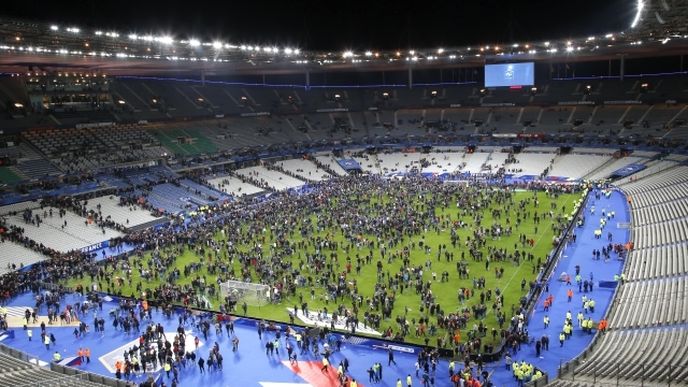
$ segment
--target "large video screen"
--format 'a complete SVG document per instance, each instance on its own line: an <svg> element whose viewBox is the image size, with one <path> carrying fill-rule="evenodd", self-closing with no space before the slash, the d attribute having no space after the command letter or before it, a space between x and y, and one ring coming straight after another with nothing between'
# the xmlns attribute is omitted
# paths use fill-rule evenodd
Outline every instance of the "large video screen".
<svg viewBox="0 0 688 387"><path fill-rule="evenodd" d="M485 87L497 87L520 86L530 86L534 85L534 62L525 62L523 63L514 63L485 65Z"/></svg>

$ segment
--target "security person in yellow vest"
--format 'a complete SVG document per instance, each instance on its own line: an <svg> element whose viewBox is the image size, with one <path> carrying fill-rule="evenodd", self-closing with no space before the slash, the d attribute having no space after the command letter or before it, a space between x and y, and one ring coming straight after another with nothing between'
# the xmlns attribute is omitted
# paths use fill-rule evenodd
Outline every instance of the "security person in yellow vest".
<svg viewBox="0 0 688 387"><path fill-rule="evenodd" d="M571 325L567 324L563 327L563 331L565 335L565 338L569 338L570 337L572 332L572 328Z"/></svg>
<svg viewBox="0 0 688 387"><path fill-rule="evenodd" d="M537 380L541 378L542 378L543 375L541 371L539 370L537 370L531 379L531 381Z"/></svg>

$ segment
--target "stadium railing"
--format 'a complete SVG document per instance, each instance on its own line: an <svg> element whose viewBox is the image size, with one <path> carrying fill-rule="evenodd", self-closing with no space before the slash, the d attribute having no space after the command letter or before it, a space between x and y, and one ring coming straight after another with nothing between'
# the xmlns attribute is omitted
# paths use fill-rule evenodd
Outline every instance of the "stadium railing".
<svg viewBox="0 0 688 387"><path fill-rule="evenodd" d="M557 378L562 378L566 374L573 371L577 365L581 364L596 347L600 338L603 333L596 330L592 340L585 350L569 361L559 365L557 373ZM617 303L617 294L619 290L618 285L614 290L611 301L604 314L604 319L608 318L611 311ZM631 217L631 224L633 224L633 220ZM586 207L581 204L581 208ZM633 226L628 229L633 230ZM631 235L631 240L633 240Z"/></svg>
<svg viewBox="0 0 688 387"><path fill-rule="evenodd" d="M670 386L675 385L680 386L685 380L680 379L680 374L685 371L685 367L675 364L667 364L639 363L635 366L641 371L639 375L633 375L632 380L628 380L621 370L627 368L628 364L623 362L609 361L611 362L598 362L597 364L605 367L608 371L603 374L595 372L576 373L576 368L581 362L571 362L567 363L566 368L568 373L559 376L557 380L572 382L578 381L582 382L591 383L596 386L612 386L635 385L639 386L648 385L665 385ZM657 380L656 374L659 369L664 369L667 371L665 380Z"/></svg>
<svg viewBox="0 0 688 387"><path fill-rule="evenodd" d="M67 382L72 380L77 381L85 381L112 387L134 387L136 384L107 377L100 375L53 363L50 363L49 367L50 371L60 374L67 375L63 378L54 378L43 380L38 380L30 385L35 386L46 387L50 386L61 385L56 381ZM38 367L47 371L44 367L39 367L36 363L36 357L8 346L0 343L0 352L20 360L27 362L28 366ZM20 385L15 385L19 387Z"/></svg>
<svg viewBox="0 0 688 387"><path fill-rule="evenodd" d="M554 250L545 264L545 269L542 274L537 277L536 281L540 284L544 283L551 277L552 273L557 266L558 261L560 260L567 246L579 215L585 209L585 205L590 195L586 195L583 199L575 214L572 216L572 220L567 227L561 234L561 238ZM528 299L526 303L527 316L529 316L536 306L539 297L543 290L542 286L537 286L527 295ZM525 384L530 387L538 387L547 385L549 380L549 376L545 371L541 370L543 376L539 379L535 381ZM503 349L503 346L500 350L500 356Z"/></svg>
<svg viewBox="0 0 688 387"><path fill-rule="evenodd" d="M551 276L553 271L556 267L558 262L562 256L571 238L572 232L575 227L576 220L585 206L588 199L588 194L583 199L578 209L574 215L572 215L572 220L564 231L560 234L560 239L545 264L545 268L542 274L537 277L536 280L539 284L546 282ZM538 298L542 292L542 286L537 286L526 295L527 299L526 308L529 314L536 305Z"/></svg>

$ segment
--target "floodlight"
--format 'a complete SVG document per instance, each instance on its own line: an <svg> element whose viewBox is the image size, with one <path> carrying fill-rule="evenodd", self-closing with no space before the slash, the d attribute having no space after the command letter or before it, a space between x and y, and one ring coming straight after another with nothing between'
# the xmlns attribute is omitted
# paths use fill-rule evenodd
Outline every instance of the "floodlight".
<svg viewBox="0 0 688 387"><path fill-rule="evenodd" d="M635 28L638 24L640 20L643 11L645 7L645 1L643 0L637 0L636 5L636 13L633 20L631 24L631 28Z"/></svg>
<svg viewBox="0 0 688 387"><path fill-rule="evenodd" d="M354 57L352 56L354 55L352 51L346 51L343 53L343 57L346 58Z"/></svg>
<svg viewBox="0 0 688 387"><path fill-rule="evenodd" d="M188 43L191 47L197 47L201 45L201 42L197 39L190 39Z"/></svg>
<svg viewBox="0 0 688 387"><path fill-rule="evenodd" d="M50 30L54 31L58 31L59 29L60 28L56 25L51 25L50 28Z"/></svg>
<svg viewBox="0 0 688 387"><path fill-rule="evenodd" d="M213 48L217 50L221 49L223 45L222 42L218 41L214 41L212 44Z"/></svg>
<svg viewBox="0 0 688 387"><path fill-rule="evenodd" d="M170 36L161 36L163 37L159 37L159 42L163 44L172 44L174 41L172 37Z"/></svg>
<svg viewBox="0 0 688 387"><path fill-rule="evenodd" d="M21 109L25 107L24 106L22 103L16 102L18 103L14 103L15 108Z"/></svg>

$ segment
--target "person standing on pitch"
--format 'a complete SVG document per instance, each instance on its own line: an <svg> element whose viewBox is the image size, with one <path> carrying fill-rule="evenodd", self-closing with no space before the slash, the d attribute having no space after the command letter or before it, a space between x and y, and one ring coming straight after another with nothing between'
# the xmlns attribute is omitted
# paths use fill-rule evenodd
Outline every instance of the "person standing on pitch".
<svg viewBox="0 0 688 387"><path fill-rule="evenodd" d="M388 365L389 367L392 363L396 365L398 365L397 364L394 359L394 354L392 349L388 347Z"/></svg>

